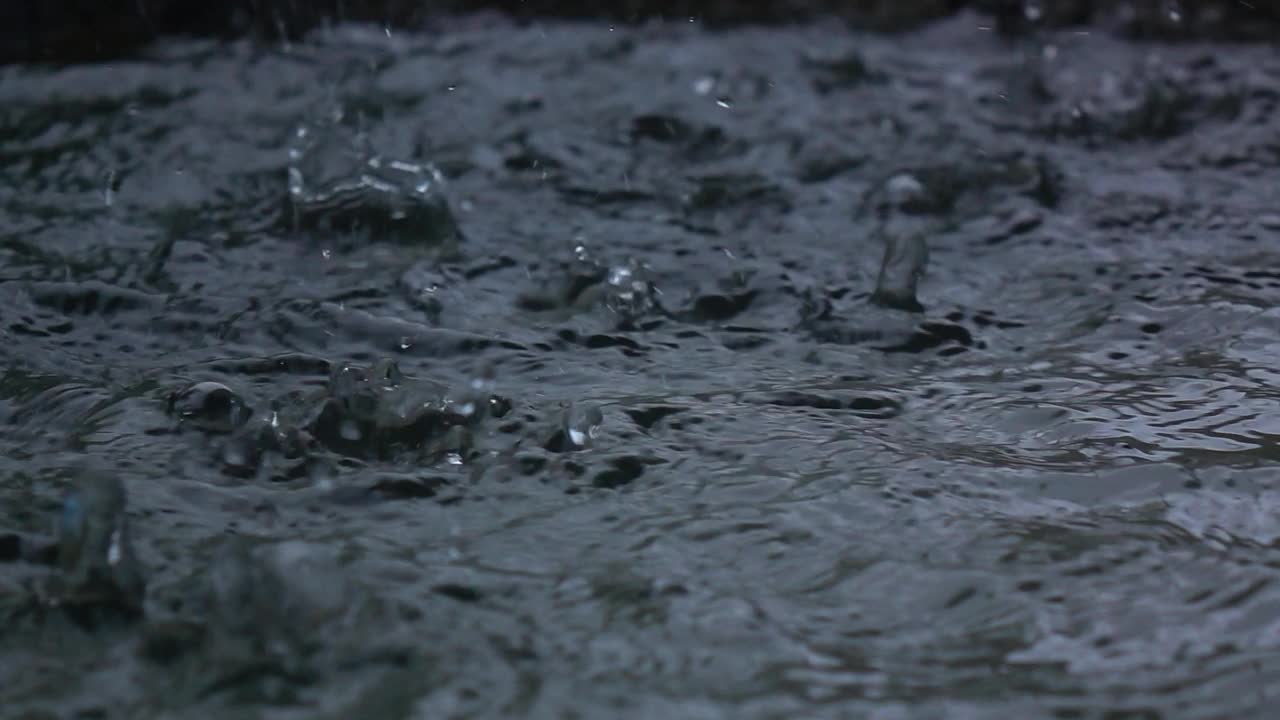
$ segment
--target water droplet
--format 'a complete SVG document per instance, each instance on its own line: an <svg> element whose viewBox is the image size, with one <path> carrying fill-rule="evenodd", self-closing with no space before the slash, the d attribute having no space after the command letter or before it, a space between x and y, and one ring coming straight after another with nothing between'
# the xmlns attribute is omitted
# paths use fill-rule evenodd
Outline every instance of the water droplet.
<svg viewBox="0 0 1280 720"><path fill-rule="evenodd" d="M401 351L406 351L411 348L413 344L411 338L406 336L401 338L399 342L399 347Z"/></svg>
<svg viewBox="0 0 1280 720"><path fill-rule="evenodd" d="M1170 22L1177 24L1181 22L1183 18L1183 12L1179 0L1165 0L1164 5L1164 13Z"/></svg>
<svg viewBox="0 0 1280 720"><path fill-rule="evenodd" d="M720 97L722 98L717 98L716 103L720 108L730 109L732 106L731 100L726 97Z"/></svg>
<svg viewBox="0 0 1280 720"><path fill-rule="evenodd" d="M492 392L495 386L495 370L491 367L485 367L476 376L472 378L469 384L472 390L478 393L488 393Z"/></svg>
<svg viewBox="0 0 1280 720"><path fill-rule="evenodd" d="M619 266L610 269L608 278L608 282L612 285L619 287L630 283L633 276L632 270L628 267L623 266Z"/></svg>
<svg viewBox="0 0 1280 720"><path fill-rule="evenodd" d="M363 438L363 434L358 424L354 420L347 419L342 421L339 428L339 432L342 439L352 442L357 442Z"/></svg>
<svg viewBox="0 0 1280 720"><path fill-rule="evenodd" d="M918 282L928 263L928 247L923 237L916 235L901 237L891 235L886 238L886 245L875 290L872 296L872 302L881 306L916 312L923 310L916 296Z"/></svg>
<svg viewBox="0 0 1280 720"><path fill-rule="evenodd" d="M597 437L600 431L603 421L603 416L599 407L593 404L582 404L574 403L567 408L564 415L563 426L565 435L576 448L585 448L589 441Z"/></svg>
<svg viewBox="0 0 1280 720"><path fill-rule="evenodd" d="M446 455L446 463L453 465L461 465L463 462L461 455L457 452L451 452Z"/></svg>
<svg viewBox="0 0 1280 720"><path fill-rule="evenodd" d="M114 170L108 171L103 195L105 207L110 207L113 205L114 195L114 187L116 180L116 174Z"/></svg>
<svg viewBox="0 0 1280 720"><path fill-rule="evenodd" d="M1030 22L1037 22L1043 17L1044 11L1041 0L1025 0L1023 4L1023 9L1024 17Z"/></svg>
<svg viewBox="0 0 1280 720"><path fill-rule="evenodd" d="M88 600L102 600L103 590L115 594L113 599L133 606L140 601L146 585L129 544L126 509L127 501L124 485L115 476L87 473L65 497L59 531L58 564L62 573L64 599L76 599L76 594L89 593Z"/></svg>
<svg viewBox="0 0 1280 720"><path fill-rule="evenodd" d="M885 194L888 205L887 211L905 211L909 212L921 209L927 202L927 193L923 184L914 175L903 173L893 177L885 184Z"/></svg>
<svg viewBox="0 0 1280 720"><path fill-rule="evenodd" d="M714 78L708 76L704 76L695 81L693 85L693 89L695 93L701 96L705 96L711 93L714 88L715 82Z"/></svg>
<svg viewBox="0 0 1280 720"><path fill-rule="evenodd" d="M122 558L121 541L119 529L115 529L111 534L106 559L108 565L114 567L118 565Z"/></svg>

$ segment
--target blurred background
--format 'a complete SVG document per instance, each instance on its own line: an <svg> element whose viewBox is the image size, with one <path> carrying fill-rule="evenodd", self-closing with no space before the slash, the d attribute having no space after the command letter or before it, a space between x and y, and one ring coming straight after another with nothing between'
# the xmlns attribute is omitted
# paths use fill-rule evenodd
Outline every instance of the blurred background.
<svg viewBox="0 0 1280 720"><path fill-rule="evenodd" d="M255 37L265 41L299 36L321 23L339 21L376 23L399 28L423 28L440 17L469 12L501 12L522 17L592 18L624 23L644 23L655 19L692 18L712 27L756 23L792 23L834 14L860 29L899 31L959 11L971 10L990 17L993 25L1006 34L1018 34L1039 26L1102 25L1129 36L1276 42L1280 37L1280 0L963 0L644 0L429 0L229 0L218 4L199 0L9 0L0 5L0 62L77 62L121 57L160 35Z"/></svg>

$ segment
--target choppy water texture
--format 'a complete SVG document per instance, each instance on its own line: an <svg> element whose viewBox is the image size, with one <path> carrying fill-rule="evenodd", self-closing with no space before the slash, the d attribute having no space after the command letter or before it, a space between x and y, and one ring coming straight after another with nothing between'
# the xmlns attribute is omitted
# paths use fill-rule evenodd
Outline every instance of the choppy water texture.
<svg viewBox="0 0 1280 720"><path fill-rule="evenodd" d="M285 48L168 43L135 63L0 71L1 349L0 707L5 717L542 718L1266 718L1280 696L1280 215L1274 171L1280 160L1280 54L1274 48L1140 45L1079 31L1005 43L965 14L907 37L860 37L833 26L709 33L687 23L639 28L472 20L430 37L343 26ZM897 316L865 302L879 271L885 186L915 181L924 189L904 223L927 233L931 261L920 285L923 333L891 352L866 341ZM147 582L143 598L129 569L129 540ZM63 502L84 467L99 478ZM823 307L822 333L804 320Z"/></svg>

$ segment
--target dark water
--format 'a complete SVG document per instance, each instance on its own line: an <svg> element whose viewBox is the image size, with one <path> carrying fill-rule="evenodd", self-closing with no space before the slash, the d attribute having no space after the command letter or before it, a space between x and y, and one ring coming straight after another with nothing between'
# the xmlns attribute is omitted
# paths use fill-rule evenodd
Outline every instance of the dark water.
<svg viewBox="0 0 1280 720"><path fill-rule="evenodd" d="M1280 693L1280 193L1280 52L1270 47L1138 45L1083 31L1007 43L965 14L908 37L855 37L835 26L707 33L684 23L638 29L475 20L435 37L338 27L277 51L197 43L161 45L142 61L56 70L16 67L0 70L0 328L3 338L0 570L0 714L7 718L587 718L1266 718ZM924 234L930 255L915 314L868 303L886 238Z"/></svg>

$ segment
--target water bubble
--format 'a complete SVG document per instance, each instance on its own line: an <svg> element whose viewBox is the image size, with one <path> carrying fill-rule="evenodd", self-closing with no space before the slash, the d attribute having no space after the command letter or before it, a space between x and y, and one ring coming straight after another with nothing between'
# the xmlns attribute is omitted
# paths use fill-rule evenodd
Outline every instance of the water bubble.
<svg viewBox="0 0 1280 720"><path fill-rule="evenodd" d="M705 96L711 93L715 85L715 79L709 76L705 76L696 80L693 85L693 89L696 94L701 96Z"/></svg>
<svg viewBox="0 0 1280 720"><path fill-rule="evenodd" d="M716 99L716 103L719 107L723 108L728 109L732 108L732 102L730 98L725 97L721 97Z"/></svg>
<svg viewBox="0 0 1280 720"><path fill-rule="evenodd" d="M1037 22L1044 16L1044 10L1042 0L1024 0L1023 7L1023 13L1025 18L1030 22Z"/></svg>
<svg viewBox="0 0 1280 720"><path fill-rule="evenodd" d="M1168 20L1172 23L1177 24L1181 23L1184 17L1182 8L1179 0L1164 0L1163 5L1163 13Z"/></svg>
<svg viewBox="0 0 1280 720"><path fill-rule="evenodd" d="M244 424L253 412L232 389L220 383L208 381L198 383L175 393L169 399L169 413L176 415L182 423L191 425L209 432L222 433L229 433Z"/></svg>

